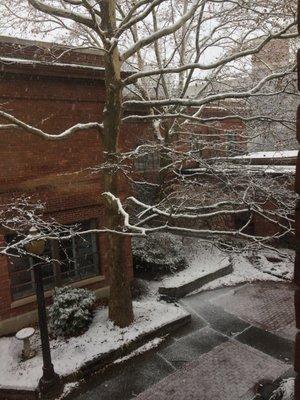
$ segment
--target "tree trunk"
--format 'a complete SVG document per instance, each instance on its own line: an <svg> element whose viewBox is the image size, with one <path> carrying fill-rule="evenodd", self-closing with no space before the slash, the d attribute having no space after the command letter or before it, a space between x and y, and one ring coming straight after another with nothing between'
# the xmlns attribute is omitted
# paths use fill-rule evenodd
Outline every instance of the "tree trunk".
<svg viewBox="0 0 300 400"><path fill-rule="evenodd" d="M105 47L106 52L105 57L106 100L103 118L103 149L106 163L113 165L115 163L118 150L119 133L122 114L122 95L121 66L119 53L117 45L112 49L111 42L106 42ZM110 279L109 317L117 326L124 327L130 325L133 320L132 302L129 278L124 259L125 238L121 235L110 233L108 236L109 247L108 252ZM102 14L102 28L107 34L108 38L112 37L116 26L115 5L115 1L109 0L102 0L101 6ZM114 196L119 197L119 186L121 179L120 173L116 172L113 168L108 167L103 174L105 192L111 192ZM105 196L106 212L106 217L105 226L112 230L122 226L123 222L115 206Z"/></svg>

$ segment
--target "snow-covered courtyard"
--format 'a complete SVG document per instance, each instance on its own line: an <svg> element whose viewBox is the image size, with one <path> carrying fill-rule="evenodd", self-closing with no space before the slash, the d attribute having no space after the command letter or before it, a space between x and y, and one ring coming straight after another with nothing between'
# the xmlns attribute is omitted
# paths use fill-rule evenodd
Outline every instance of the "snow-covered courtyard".
<svg viewBox="0 0 300 400"><path fill-rule="evenodd" d="M108 319L107 308L98 309L89 330L81 336L68 339L56 339L51 341L51 347L52 359L56 372L62 376L67 376L78 371L85 363L109 352L130 344L136 339L145 334L188 315L187 311L176 305L155 301L147 298L146 300L134 303L135 320L133 324L127 328L119 328L112 324ZM33 348L37 349L37 355L32 359L25 361L21 361L22 344L14 337L4 337L0 339L0 388L14 388L31 390L36 388L42 371L42 357L38 333L33 339Z"/></svg>
<svg viewBox="0 0 300 400"><path fill-rule="evenodd" d="M92 322L87 332L78 337L73 337L68 339L58 338L51 340L51 353L56 372L63 377L67 377L79 371L87 362L113 351L127 346L148 332L154 331L171 322L188 315L187 311L179 305L167 303L159 299L158 289L162 286L179 286L197 279L203 275L208 274L223 266L230 264L232 268L232 272L222 277L215 279L204 285L191 295L223 287L231 287L242 284L261 281L286 282L292 279L293 267L293 251L286 249L264 249L260 251L230 254L215 247L209 243L186 237L183 241L183 250L186 261L187 267L180 271L163 276L157 280L143 281L148 289L141 299L134 301L134 310L135 318L134 323L127 328L121 329L114 325L109 321L106 307L97 309ZM38 352L35 357L26 361L21 361L22 344L14 337L4 337L0 339L0 388L15 388L29 390L35 390L41 375L42 357L38 332L32 339L32 348ZM162 340L161 336L153 339L130 354L115 361L115 363L120 363L158 346ZM77 384L73 383L66 386L65 393L71 391Z"/></svg>

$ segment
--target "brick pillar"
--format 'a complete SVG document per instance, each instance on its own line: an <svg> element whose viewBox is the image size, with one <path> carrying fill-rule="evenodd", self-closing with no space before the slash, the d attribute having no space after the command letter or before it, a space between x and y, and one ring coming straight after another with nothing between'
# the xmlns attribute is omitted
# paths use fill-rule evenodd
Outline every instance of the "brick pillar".
<svg viewBox="0 0 300 400"><path fill-rule="evenodd" d="M299 330L296 335L295 344L295 357L294 366L296 374L295 385L295 391L294 400L300 400L300 200L298 200L296 207L295 219L296 231L296 255L295 260L294 281L296 285L295 296L295 308L296 328ZM299 151L297 161L295 183L295 189L296 193L300 195L300 153ZM300 144L300 106L298 106L297 117L297 139ZM298 88L300 91L300 50L298 50L297 58L298 70ZM300 0L298 0L298 30L300 34Z"/></svg>

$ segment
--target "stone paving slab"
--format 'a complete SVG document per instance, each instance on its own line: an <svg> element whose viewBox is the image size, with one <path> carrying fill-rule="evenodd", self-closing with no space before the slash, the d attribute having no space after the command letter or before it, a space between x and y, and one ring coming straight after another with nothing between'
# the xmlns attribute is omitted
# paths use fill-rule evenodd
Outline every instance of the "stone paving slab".
<svg viewBox="0 0 300 400"><path fill-rule="evenodd" d="M211 327L220 332L228 336L234 336L249 327L251 325L247 322L242 320L236 316L227 312L222 308L208 302L202 302L198 300L196 296L195 296L184 299L182 302L183 306L187 306L191 309L198 315L204 319Z"/></svg>
<svg viewBox="0 0 300 400"><path fill-rule="evenodd" d="M83 393L76 396L76 400L127 400L131 399L152 385L158 382L165 377L175 371L174 368L157 355L154 355L145 359L135 360L124 365L116 366L116 370L110 376L101 377L100 381L95 379L95 377L90 379L86 389Z"/></svg>
<svg viewBox="0 0 300 400"><path fill-rule="evenodd" d="M273 357L283 361L292 362L293 358L294 350L294 343L289 340L273 334L256 327L252 326L246 330L242 333L240 335L236 336L236 340L240 341L265 353Z"/></svg>
<svg viewBox="0 0 300 400"><path fill-rule="evenodd" d="M213 349L212 351L201 356L198 360L185 365L179 370L161 381L143 393L136 397L136 400L214 400L220 399L225 400L245 400L255 394L255 388L260 380L274 380L283 374L290 366L248 346L230 340Z"/></svg>
<svg viewBox="0 0 300 400"><path fill-rule="evenodd" d="M170 334L173 338L178 339L202 328L206 326L207 326L207 322L205 321L198 315L191 310L188 311L191 315L191 322L182 327L177 330L176 330Z"/></svg>
<svg viewBox="0 0 300 400"><path fill-rule="evenodd" d="M295 322L292 323L287 325L277 330L273 331L274 334L278 336L280 336L286 339L290 340L294 342L295 340L296 334L298 331L295 325Z"/></svg>
<svg viewBox="0 0 300 400"><path fill-rule="evenodd" d="M180 339L176 341L169 346L159 351L162 356L175 367L177 368L188 362L192 361L196 359L201 355L212 350L215 347L219 345L228 339L228 338L213 330L207 327L206 327Z"/></svg>
<svg viewBox="0 0 300 400"><path fill-rule="evenodd" d="M274 331L284 327L294 322L294 307L292 306L294 301L294 290L291 284L273 283L264 283L249 284L231 292L215 300L214 304L219 306L229 313L236 315L241 319L268 331Z"/></svg>

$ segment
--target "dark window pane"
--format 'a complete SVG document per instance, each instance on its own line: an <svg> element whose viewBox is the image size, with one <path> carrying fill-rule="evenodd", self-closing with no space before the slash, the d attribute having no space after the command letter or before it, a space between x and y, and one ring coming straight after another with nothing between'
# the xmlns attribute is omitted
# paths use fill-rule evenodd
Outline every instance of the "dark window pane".
<svg viewBox="0 0 300 400"><path fill-rule="evenodd" d="M62 263L61 267L62 279L62 283L67 283L88 278L99 274L99 263L97 241L97 235L94 233L87 233L73 238L70 240L61 243L61 248L60 255ZM82 231L92 229L95 224L94 221L85 221L80 224Z"/></svg>

